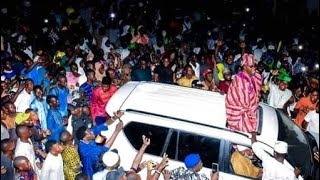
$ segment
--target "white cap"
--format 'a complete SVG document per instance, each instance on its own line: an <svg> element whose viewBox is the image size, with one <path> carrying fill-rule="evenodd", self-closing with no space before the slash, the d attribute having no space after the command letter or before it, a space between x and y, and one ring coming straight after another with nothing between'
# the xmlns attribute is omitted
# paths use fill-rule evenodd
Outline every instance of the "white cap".
<svg viewBox="0 0 320 180"><path fill-rule="evenodd" d="M238 145L236 145L236 146L238 150L239 151L243 151L250 148L247 148L249 147Z"/></svg>
<svg viewBox="0 0 320 180"><path fill-rule="evenodd" d="M269 50L275 50L275 46L272 44L271 43L268 47Z"/></svg>
<svg viewBox="0 0 320 180"><path fill-rule="evenodd" d="M282 154L286 154L288 150L288 144L285 142L281 141L277 141L275 144L274 149L275 152Z"/></svg>
<svg viewBox="0 0 320 180"><path fill-rule="evenodd" d="M111 151L107 151L107 152L103 154L102 159L103 163L108 167L112 167L116 165L119 161L120 159L119 155L115 152Z"/></svg>

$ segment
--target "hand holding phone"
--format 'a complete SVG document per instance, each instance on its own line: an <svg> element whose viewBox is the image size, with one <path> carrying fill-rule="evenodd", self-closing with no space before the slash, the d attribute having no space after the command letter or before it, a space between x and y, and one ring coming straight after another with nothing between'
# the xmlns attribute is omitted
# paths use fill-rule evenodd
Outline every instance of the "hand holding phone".
<svg viewBox="0 0 320 180"><path fill-rule="evenodd" d="M219 171L219 164L215 163L212 163L212 173L220 172Z"/></svg>

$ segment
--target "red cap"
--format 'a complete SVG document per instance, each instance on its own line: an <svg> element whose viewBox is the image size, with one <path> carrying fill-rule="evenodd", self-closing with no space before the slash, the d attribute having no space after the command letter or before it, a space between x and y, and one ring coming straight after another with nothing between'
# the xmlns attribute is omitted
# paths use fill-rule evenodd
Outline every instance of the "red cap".
<svg viewBox="0 0 320 180"><path fill-rule="evenodd" d="M212 72L212 70L210 69L205 69L203 73L203 77L204 76L207 74Z"/></svg>

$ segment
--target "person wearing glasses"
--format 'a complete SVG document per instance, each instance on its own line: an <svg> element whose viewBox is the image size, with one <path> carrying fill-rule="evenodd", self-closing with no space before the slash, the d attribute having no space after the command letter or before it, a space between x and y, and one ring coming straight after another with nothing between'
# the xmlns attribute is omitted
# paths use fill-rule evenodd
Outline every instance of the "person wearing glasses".
<svg viewBox="0 0 320 180"><path fill-rule="evenodd" d="M255 64L254 55L250 54L244 53L241 60L241 71L235 75L229 87L228 91L226 95L226 109L227 125L230 129L235 130L246 132L256 132L257 122L257 111L259 100L260 93L262 82L262 76L257 72Z"/></svg>

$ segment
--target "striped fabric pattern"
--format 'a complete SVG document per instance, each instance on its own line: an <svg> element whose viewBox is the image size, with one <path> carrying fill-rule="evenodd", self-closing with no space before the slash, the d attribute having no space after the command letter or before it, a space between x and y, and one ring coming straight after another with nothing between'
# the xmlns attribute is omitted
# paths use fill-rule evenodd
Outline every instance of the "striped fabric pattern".
<svg viewBox="0 0 320 180"><path fill-rule="evenodd" d="M259 73L255 73L252 77L240 71L235 77L229 87L228 92L226 96L226 114L228 125L230 129L245 132L256 132L257 124L257 111L259 100L259 96L261 88L262 82L262 77Z"/></svg>

